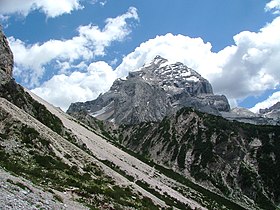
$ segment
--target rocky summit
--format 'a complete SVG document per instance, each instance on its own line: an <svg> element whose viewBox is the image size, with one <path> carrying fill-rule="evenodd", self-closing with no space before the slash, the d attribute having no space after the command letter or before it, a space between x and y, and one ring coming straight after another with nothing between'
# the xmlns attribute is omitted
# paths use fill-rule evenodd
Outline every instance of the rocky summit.
<svg viewBox="0 0 280 210"><path fill-rule="evenodd" d="M214 95L211 84L204 78L194 70L179 62L175 63L171 63L160 56L156 56L153 60L135 71L130 72L128 76L124 79L117 79L113 84L109 91L100 95L97 99L83 103L80 102L71 104L67 112L72 114L76 112L85 112L99 119L114 122L118 124L135 124L142 122L160 121L166 116L176 112L183 107L192 107L200 111L216 115L220 115L220 111L227 112L230 108L227 98L223 95Z"/></svg>

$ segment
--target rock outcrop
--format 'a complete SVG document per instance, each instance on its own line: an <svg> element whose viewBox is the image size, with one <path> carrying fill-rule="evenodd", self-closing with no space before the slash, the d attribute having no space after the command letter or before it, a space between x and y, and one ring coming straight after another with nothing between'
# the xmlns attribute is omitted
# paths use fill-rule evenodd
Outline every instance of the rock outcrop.
<svg viewBox="0 0 280 210"><path fill-rule="evenodd" d="M75 103L70 106L67 112L70 113L85 111L89 114L101 120L111 121L120 124L136 124L140 122L160 121L166 116L171 114L183 107L193 107L198 110L216 115L220 115L219 111L229 111L230 107L226 97L222 95L214 95L211 84L194 70L189 68L183 64L178 62L174 64L169 63L167 60L157 55L153 60L136 71L130 72L126 79L117 79L113 84L109 91L101 95L95 100L82 103Z"/></svg>
<svg viewBox="0 0 280 210"><path fill-rule="evenodd" d="M7 39L2 30L0 25L0 70L4 71L8 75L11 77L12 77L13 65L14 65L13 56L12 52L9 46Z"/></svg>
<svg viewBox="0 0 280 210"><path fill-rule="evenodd" d="M260 109L259 112L261 115L265 117L275 119L273 120L278 120L280 123L280 102L277 102L277 103L270 107L265 109Z"/></svg>

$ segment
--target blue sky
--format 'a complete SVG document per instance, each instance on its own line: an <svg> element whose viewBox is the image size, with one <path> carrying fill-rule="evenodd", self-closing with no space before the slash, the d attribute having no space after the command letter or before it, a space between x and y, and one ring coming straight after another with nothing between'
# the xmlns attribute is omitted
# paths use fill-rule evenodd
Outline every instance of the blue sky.
<svg viewBox="0 0 280 210"><path fill-rule="evenodd" d="M15 56L15 63L14 78L21 84L53 104L66 110L71 102L91 100L97 97L101 93L109 89L113 81L118 77L125 77L127 73L140 67L158 54L174 62L179 61L198 71L201 75L210 81L216 93L226 95L229 99L232 106L244 106L256 111L260 108L268 107L280 100L280 90L279 86L280 78L279 70L280 52L280 0L265 1L245 0L226 1L222 0L205 1L201 0L156 0L150 1L128 0L87 0L28 0L23 3L21 0L0 0L0 19Z"/></svg>

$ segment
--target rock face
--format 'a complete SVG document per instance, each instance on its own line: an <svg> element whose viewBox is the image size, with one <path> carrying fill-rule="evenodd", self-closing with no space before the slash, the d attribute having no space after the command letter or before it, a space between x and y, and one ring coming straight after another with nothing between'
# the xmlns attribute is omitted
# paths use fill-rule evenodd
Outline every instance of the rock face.
<svg viewBox="0 0 280 210"><path fill-rule="evenodd" d="M12 76L13 64L14 64L12 51L11 50L8 44L8 42L0 26L0 70L1 70L7 73L11 78Z"/></svg>
<svg viewBox="0 0 280 210"><path fill-rule="evenodd" d="M99 119L114 122L118 124L135 124L140 122L157 121L162 120L165 116L173 113L183 107L192 107L203 112L219 115L219 111L229 111L230 107L226 97L222 95L214 95L211 84L195 71L180 63L171 64L164 58L157 56L152 61L136 71L130 73L126 79L117 79L113 84L109 91L100 96L95 100L82 103L75 103L70 106L67 112L70 113L85 111L91 115Z"/></svg>

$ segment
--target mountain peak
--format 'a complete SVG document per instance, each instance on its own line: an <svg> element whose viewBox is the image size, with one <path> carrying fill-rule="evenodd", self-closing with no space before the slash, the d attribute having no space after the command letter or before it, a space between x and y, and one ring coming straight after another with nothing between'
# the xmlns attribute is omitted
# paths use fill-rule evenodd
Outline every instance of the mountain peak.
<svg viewBox="0 0 280 210"><path fill-rule="evenodd" d="M157 56L153 58L150 62L145 63L140 70L143 68L153 68L157 67L157 69L160 65L165 64L167 65L168 61L168 60L164 58L159 55L157 55Z"/></svg>
<svg viewBox="0 0 280 210"><path fill-rule="evenodd" d="M168 60L164 58L159 55L157 55L153 60L154 63L160 63L158 62L163 63L164 63L168 61Z"/></svg>
<svg viewBox="0 0 280 210"><path fill-rule="evenodd" d="M130 72L128 78L132 78L139 77L151 84L158 85L168 92L179 93L186 92L192 96L195 96L203 94L213 94L213 92L211 84L197 72L180 62L172 63L167 60L159 55L157 56L148 63L147 63L142 67L136 71Z"/></svg>
<svg viewBox="0 0 280 210"><path fill-rule="evenodd" d="M83 110L90 115L102 120L111 121L120 124L136 124L140 122L152 122L162 120L165 116L173 113L177 110L183 107L193 107L201 111L214 114L219 115L219 111L229 111L230 107L225 96L215 95L213 93L211 84L204 78L194 70L179 62L175 63L171 63L166 59L160 56L156 56L151 62L146 64L136 71L129 72L126 80L116 80L113 84L109 91L100 96L95 100L81 104L81 103L71 104L67 112L72 113Z"/></svg>

